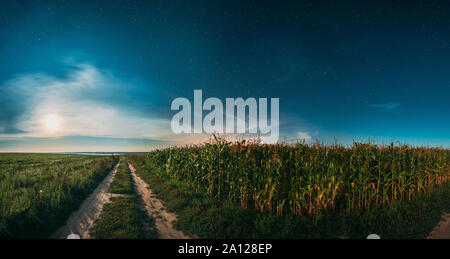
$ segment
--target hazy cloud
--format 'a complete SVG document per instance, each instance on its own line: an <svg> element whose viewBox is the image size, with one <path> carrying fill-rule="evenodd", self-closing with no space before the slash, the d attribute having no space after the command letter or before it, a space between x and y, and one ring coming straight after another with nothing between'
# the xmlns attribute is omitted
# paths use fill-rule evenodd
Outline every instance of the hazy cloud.
<svg viewBox="0 0 450 259"><path fill-rule="evenodd" d="M0 127L3 137L41 137L82 136L92 136L124 138L158 138L162 139L169 137L170 129L168 120L155 117L146 116L130 99L125 93L134 87L114 77L111 73L101 70L90 64L75 64L69 69L66 76L60 78L46 74L38 73L18 76L1 86L2 99L7 101L0 105L4 109L13 110L9 117L0 117ZM118 98L110 98L112 96L123 93L123 102ZM49 115L53 119L51 126L48 121Z"/></svg>
<svg viewBox="0 0 450 259"><path fill-rule="evenodd" d="M0 85L0 108L3 112L0 116L0 148L15 151L35 151L44 150L71 151L76 150L89 151L108 150L114 150L117 146L106 145L106 139L115 145L136 145L139 139L144 146L139 146L139 151L146 149L149 144L161 145L191 143L200 143L212 138L210 134L174 134L170 127L171 116L163 117L152 114L149 105L157 97L157 93L152 92L152 86L137 85L128 80L119 77L110 71L101 69L89 63L77 64L65 64L67 73L57 76L46 73L35 73L18 75L12 79ZM220 134L224 138L229 140L258 139L259 134ZM312 138L308 132L299 132L293 131L296 139L311 142ZM228 119L236 119L236 122L245 123L233 115L225 113L224 125ZM246 131L250 130L250 125L246 122ZM88 148L90 145L97 149Z"/></svg>
<svg viewBox="0 0 450 259"><path fill-rule="evenodd" d="M309 132L299 132L301 131L297 132L297 140L302 141L304 141L306 143L311 143L312 141L312 137Z"/></svg>

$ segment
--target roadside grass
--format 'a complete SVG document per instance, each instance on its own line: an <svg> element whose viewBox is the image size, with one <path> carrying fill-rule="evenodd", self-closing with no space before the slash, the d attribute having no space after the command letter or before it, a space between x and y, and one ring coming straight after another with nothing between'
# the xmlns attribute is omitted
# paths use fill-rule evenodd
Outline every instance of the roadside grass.
<svg viewBox="0 0 450 259"><path fill-rule="evenodd" d="M133 194L135 193L133 185L131 180L131 176L128 170L128 165L126 160L122 160L112 183L109 190L110 193L119 194Z"/></svg>
<svg viewBox="0 0 450 259"><path fill-rule="evenodd" d="M112 197L110 202L105 204L99 219L97 219L91 231L91 235L95 238L100 239L135 239L156 238L157 236L153 218L149 217L145 211L141 199L135 191L127 161L122 159L117 173L114 178L113 182L110 187L109 192L113 194L123 194L126 196L116 197Z"/></svg>
<svg viewBox="0 0 450 259"><path fill-rule="evenodd" d="M98 185L117 163L118 157L112 156L95 156L52 154L0 154L0 238L47 238L63 224L74 210L76 210L85 199Z"/></svg>
<svg viewBox="0 0 450 259"><path fill-rule="evenodd" d="M100 239L142 239L147 237L144 230L145 215L136 196L133 195L128 197L113 197L110 203L105 204L101 215L94 226L91 232L95 238Z"/></svg>
<svg viewBox="0 0 450 259"><path fill-rule="evenodd" d="M314 216L280 215L274 215L243 209L237 204L225 201L218 202L207 195L194 190L186 184L158 174L159 168L145 161L145 156L129 156L129 160L136 169L136 173L146 181L162 201L169 211L175 212L179 215L175 227L190 235L194 234L201 238L334 238L339 239L358 238L365 238L370 234L375 233L384 238L426 238L440 220L443 212L450 211L450 183L445 183L440 186L431 187L425 192L419 194L409 201L405 200L396 202L388 206L379 208L354 210L350 213L338 209L322 212Z"/></svg>

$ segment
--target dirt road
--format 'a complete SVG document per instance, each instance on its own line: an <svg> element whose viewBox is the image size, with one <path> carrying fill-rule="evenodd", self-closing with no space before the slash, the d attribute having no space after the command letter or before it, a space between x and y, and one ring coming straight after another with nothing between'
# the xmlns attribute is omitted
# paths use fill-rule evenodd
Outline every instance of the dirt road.
<svg viewBox="0 0 450 259"><path fill-rule="evenodd" d="M89 231L93 225L95 221L100 215L104 204L108 202L113 195L107 192L110 186L117 171L120 161L115 167L99 185L81 205L79 209L71 214L65 225L58 229L51 237L55 239L65 239L68 235L73 234L79 235L82 239L86 239L91 238Z"/></svg>
<svg viewBox="0 0 450 259"><path fill-rule="evenodd" d="M428 239L450 239L450 213L445 213L442 218L442 219L438 224L433 230L427 238Z"/></svg>
<svg viewBox="0 0 450 259"><path fill-rule="evenodd" d="M130 164L128 164L134 181L137 193L141 196L148 214L149 216L154 218L157 231L159 239L186 239L190 238L182 232L177 230L173 227L173 223L177 217L174 213L167 212L162 203L156 196L148 186L135 172L135 168Z"/></svg>

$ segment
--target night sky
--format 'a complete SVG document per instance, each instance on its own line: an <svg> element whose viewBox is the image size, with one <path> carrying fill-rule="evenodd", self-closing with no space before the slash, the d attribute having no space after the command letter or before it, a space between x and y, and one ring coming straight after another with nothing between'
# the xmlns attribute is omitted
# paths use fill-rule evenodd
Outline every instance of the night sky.
<svg viewBox="0 0 450 259"><path fill-rule="evenodd" d="M300 139L309 142L317 140L330 143L335 140L346 145L356 141L374 140L379 143L392 141L417 145L450 146L450 3L443 1L254 1L245 0L211 1L173 0L153 1L61 1L5 1L0 10L0 151L144 151L156 146L188 143L197 138L193 135L174 135L170 133L170 121L174 113L169 107L175 97L193 98L193 89L202 89L204 98L251 97L280 98L280 131L282 140ZM49 122L58 124L52 131ZM51 116L59 116L56 123Z"/></svg>

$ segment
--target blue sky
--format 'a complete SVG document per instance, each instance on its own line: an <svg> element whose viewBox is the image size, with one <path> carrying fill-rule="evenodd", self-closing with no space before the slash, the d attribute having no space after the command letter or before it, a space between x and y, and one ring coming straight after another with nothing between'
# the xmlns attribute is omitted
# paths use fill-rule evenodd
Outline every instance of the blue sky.
<svg viewBox="0 0 450 259"><path fill-rule="evenodd" d="M75 1L14 1L3 3L0 14L0 151L52 152L57 151L146 151L153 147L187 143L202 140L205 136L172 134L170 130L171 111L170 104L177 97L193 98L193 89L202 89L204 98L251 97L280 98L280 131L282 140L304 139L308 141L320 140L331 142L335 139L342 144L373 139L379 143L394 141L416 145L450 146L450 72L450 35L448 31L450 20L448 3L435 1L415 2L406 4L374 1L340 3L311 1L180 1ZM47 126L56 115L58 128L53 130Z"/></svg>

